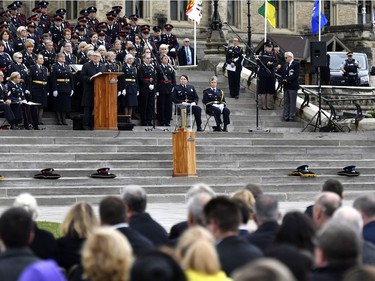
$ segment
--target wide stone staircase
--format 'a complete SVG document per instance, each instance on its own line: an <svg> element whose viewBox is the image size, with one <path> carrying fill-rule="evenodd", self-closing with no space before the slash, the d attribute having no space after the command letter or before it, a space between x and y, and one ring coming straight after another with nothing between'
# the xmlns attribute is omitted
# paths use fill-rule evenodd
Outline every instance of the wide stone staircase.
<svg viewBox="0 0 375 281"><path fill-rule="evenodd" d="M239 100L227 98L227 104L231 111L231 124L228 132L213 132L207 129L196 134L197 166L197 177L173 177L172 133L174 125L168 128L160 126L150 132L149 127L135 126L133 131L84 131L72 130L72 122L67 126L56 126L52 114L46 114L44 130L38 131L0 131L0 174L6 177L0 183L0 205L10 205L15 196L23 192L29 192L37 197L39 205L66 205L83 200L95 203L99 202L104 196L121 194L122 188L130 184L141 184L148 193L150 202L184 202L186 190L194 183L204 182L212 186L217 193L228 194L250 183L259 184L265 191L277 195L281 201L311 201L320 188L323 182L329 178L335 178L344 182L346 199L353 198L361 193L374 191L375 132L343 133L325 133L301 132L305 122L281 122L281 108L277 104L275 110L260 111L260 130L256 130L256 109L254 93L242 88ZM214 73L195 71L179 71L178 75L186 73L202 98L202 89L207 87L209 78ZM53 167L62 177L56 180L40 180L32 178L40 169ZM291 176L287 173L306 163L318 176L314 178L304 178ZM110 167L112 172L118 176L113 179L94 179L88 176L101 167ZM335 173L348 165L355 165L362 175L353 178L341 177ZM229 93L226 78L219 77L218 87Z"/></svg>

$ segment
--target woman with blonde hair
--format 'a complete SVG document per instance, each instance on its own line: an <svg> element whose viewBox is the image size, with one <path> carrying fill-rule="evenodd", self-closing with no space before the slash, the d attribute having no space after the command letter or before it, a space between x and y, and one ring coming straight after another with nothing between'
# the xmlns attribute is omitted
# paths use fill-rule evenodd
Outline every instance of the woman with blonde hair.
<svg viewBox="0 0 375 281"><path fill-rule="evenodd" d="M227 281L231 280L221 269L218 255L216 250L214 237L205 228L198 226L190 228L183 233L178 242L176 249L176 256L187 277L188 281Z"/></svg>
<svg viewBox="0 0 375 281"><path fill-rule="evenodd" d="M242 232L244 233L247 232L251 233L255 231L257 229L257 225L253 219L255 200L254 196L253 195L249 190L245 189L240 189L233 193L231 197L235 199L242 200L247 207L248 208L241 208L242 216L248 219L243 220L240 229L240 233L241 235L241 230L246 230ZM246 210L247 214L242 213Z"/></svg>
<svg viewBox="0 0 375 281"><path fill-rule="evenodd" d="M125 281L129 280L129 275L133 260L132 249L128 241L121 233L114 229L109 227L100 227L95 230L88 238L84 245L82 253L82 263L85 274L89 277L90 281Z"/></svg>
<svg viewBox="0 0 375 281"><path fill-rule="evenodd" d="M58 251L57 252L57 261L60 267L64 268L68 272L72 266L80 263L81 257L81 249L84 242L89 235L98 224L98 221L90 204L84 202L80 202L72 206L69 210L64 220L61 225L61 231L62 237L57 240Z"/></svg>

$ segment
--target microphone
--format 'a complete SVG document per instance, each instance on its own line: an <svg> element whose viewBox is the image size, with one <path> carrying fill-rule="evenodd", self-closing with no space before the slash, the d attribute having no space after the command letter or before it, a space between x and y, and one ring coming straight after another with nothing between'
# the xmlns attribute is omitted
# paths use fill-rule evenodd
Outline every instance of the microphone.
<svg viewBox="0 0 375 281"><path fill-rule="evenodd" d="M229 23L227 22L223 22L223 24L227 25Z"/></svg>

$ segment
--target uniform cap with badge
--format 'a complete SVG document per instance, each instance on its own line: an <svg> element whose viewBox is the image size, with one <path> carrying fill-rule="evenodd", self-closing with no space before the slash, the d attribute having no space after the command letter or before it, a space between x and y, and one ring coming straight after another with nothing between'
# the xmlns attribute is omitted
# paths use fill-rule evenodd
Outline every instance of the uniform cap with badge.
<svg viewBox="0 0 375 281"><path fill-rule="evenodd" d="M7 6L8 10L17 10L19 8L15 2L13 3L11 3L11 4Z"/></svg>
<svg viewBox="0 0 375 281"><path fill-rule="evenodd" d="M148 24L140 26L140 29L143 34L149 34L150 30L150 25L146 25Z"/></svg>
<svg viewBox="0 0 375 281"><path fill-rule="evenodd" d="M46 168L42 170L41 169L40 173L39 173L35 175L34 176L35 179L57 179L61 177L59 174L55 173L53 168Z"/></svg>
<svg viewBox="0 0 375 281"><path fill-rule="evenodd" d="M342 171L337 172L338 175L342 176L346 176L350 177L359 176L360 174L361 173L355 170L356 166L352 165L350 166L348 166L344 167Z"/></svg>
<svg viewBox="0 0 375 281"><path fill-rule="evenodd" d="M47 1L40 1L38 4L39 7L42 8L47 8L49 4L49 2Z"/></svg>
<svg viewBox="0 0 375 281"><path fill-rule="evenodd" d="M97 12L97 8L93 6L91 6L87 8L87 13L90 13L88 14L92 13L96 13Z"/></svg>
<svg viewBox="0 0 375 281"><path fill-rule="evenodd" d="M65 15L67 13L66 9L62 8L58 8L60 9L57 9L55 13L58 15Z"/></svg>
<svg viewBox="0 0 375 281"><path fill-rule="evenodd" d="M287 174L290 176L310 177L316 177L316 173L313 172L308 169L309 166L307 165L302 165L298 167L297 168L297 169Z"/></svg>
<svg viewBox="0 0 375 281"><path fill-rule="evenodd" d="M132 15L131 16L130 14L129 19L133 21L138 21L138 15L134 14Z"/></svg>
<svg viewBox="0 0 375 281"><path fill-rule="evenodd" d="M164 27L165 30L169 31L173 29L174 28L172 24L165 24Z"/></svg>
<svg viewBox="0 0 375 281"><path fill-rule="evenodd" d="M101 168L97 169L97 172L92 174L91 175L92 178L115 178L116 176L116 175L109 172L110 170L110 168L106 167L105 168Z"/></svg>

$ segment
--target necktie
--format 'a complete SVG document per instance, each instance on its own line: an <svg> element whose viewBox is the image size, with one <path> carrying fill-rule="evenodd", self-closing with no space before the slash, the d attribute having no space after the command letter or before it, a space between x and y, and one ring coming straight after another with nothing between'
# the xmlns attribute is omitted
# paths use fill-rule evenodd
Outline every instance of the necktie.
<svg viewBox="0 0 375 281"><path fill-rule="evenodd" d="M185 48L186 52L187 62L189 64L191 64L190 52L189 48Z"/></svg>

